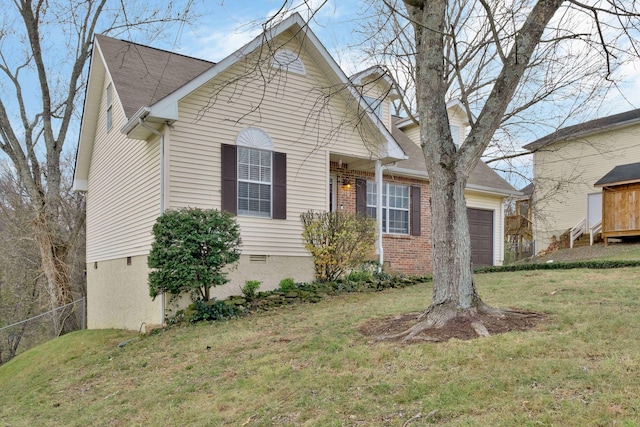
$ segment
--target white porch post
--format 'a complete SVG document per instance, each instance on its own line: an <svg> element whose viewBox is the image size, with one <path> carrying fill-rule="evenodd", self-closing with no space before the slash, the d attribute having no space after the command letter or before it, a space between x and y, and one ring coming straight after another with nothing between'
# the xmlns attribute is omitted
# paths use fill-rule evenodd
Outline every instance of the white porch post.
<svg viewBox="0 0 640 427"><path fill-rule="evenodd" d="M382 272L382 268L384 261L384 253L382 235L383 231L382 224L382 196L383 190L382 167L381 160L376 160L375 169L376 193L376 217L378 233L377 234L377 249L379 260L378 269L378 273Z"/></svg>

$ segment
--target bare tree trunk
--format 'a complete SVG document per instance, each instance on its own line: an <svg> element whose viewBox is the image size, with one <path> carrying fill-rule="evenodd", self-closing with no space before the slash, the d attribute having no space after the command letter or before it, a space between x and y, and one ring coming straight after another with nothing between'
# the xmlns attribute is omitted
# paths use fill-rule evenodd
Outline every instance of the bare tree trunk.
<svg viewBox="0 0 640 427"><path fill-rule="evenodd" d="M448 306L453 309L467 309L479 300L473 282L470 243L466 206L464 194L465 181L443 167L438 167L435 173L430 175L432 194L432 224L433 274L439 283L433 289L432 306Z"/></svg>
<svg viewBox="0 0 640 427"><path fill-rule="evenodd" d="M45 277L45 287L49 300L51 308L62 307L74 301L68 268L67 257L69 246L76 242L63 242L59 236L58 225L48 220L45 213L41 213L36 220L34 226L34 232L40 253L41 259L41 267ZM79 324L73 313L73 307L68 307L53 313L55 335L61 335L78 329Z"/></svg>

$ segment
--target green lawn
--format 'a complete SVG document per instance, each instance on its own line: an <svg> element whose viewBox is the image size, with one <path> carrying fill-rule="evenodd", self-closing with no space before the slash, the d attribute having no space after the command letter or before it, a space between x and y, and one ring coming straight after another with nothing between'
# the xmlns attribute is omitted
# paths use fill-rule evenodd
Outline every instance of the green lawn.
<svg viewBox="0 0 640 427"><path fill-rule="evenodd" d="M337 297L312 305L301 305L230 322L175 328L119 346L137 334L123 331L78 331L26 352L0 368L0 426L256 426L422 426L432 424L452 426L640 426L640 267L614 270L566 270L484 274L476 276L480 295L491 305L520 308L548 313L548 319L535 330L474 340L404 345L372 342L358 333L356 328L367 320L422 309L429 303L430 285Z"/></svg>

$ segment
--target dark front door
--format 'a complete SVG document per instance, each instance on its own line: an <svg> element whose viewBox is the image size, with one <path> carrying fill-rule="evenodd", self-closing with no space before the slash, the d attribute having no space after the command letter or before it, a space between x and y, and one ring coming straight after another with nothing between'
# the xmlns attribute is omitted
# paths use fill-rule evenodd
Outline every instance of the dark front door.
<svg viewBox="0 0 640 427"><path fill-rule="evenodd" d="M472 262L474 266L493 265L494 233L494 211L480 209L468 208L467 210L471 242Z"/></svg>

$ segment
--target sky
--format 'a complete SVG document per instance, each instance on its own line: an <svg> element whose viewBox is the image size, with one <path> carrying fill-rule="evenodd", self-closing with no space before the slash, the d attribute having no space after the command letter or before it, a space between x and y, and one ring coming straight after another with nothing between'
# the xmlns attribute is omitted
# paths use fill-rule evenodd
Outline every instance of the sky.
<svg viewBox="0 0 640 427"><path fill-rule="evenodd" d="M187 55L218 62L259 35L262 31L261 24L269 17L275 15L279 10L284 0L194 0L192 10L201 15L195 23L172 32L172 36L158 43L153 43L154 47L177 51ZM322 6L310 23L310 27L348 75L362 69L363 63L358 59L359 53L351 47L356 41L353 35L361 20L365 1L355 0L306 0L312 9ZM290 0L286 2L289 9L298 11L306 21L309 17L309 7L301 0Z"/></svg>

